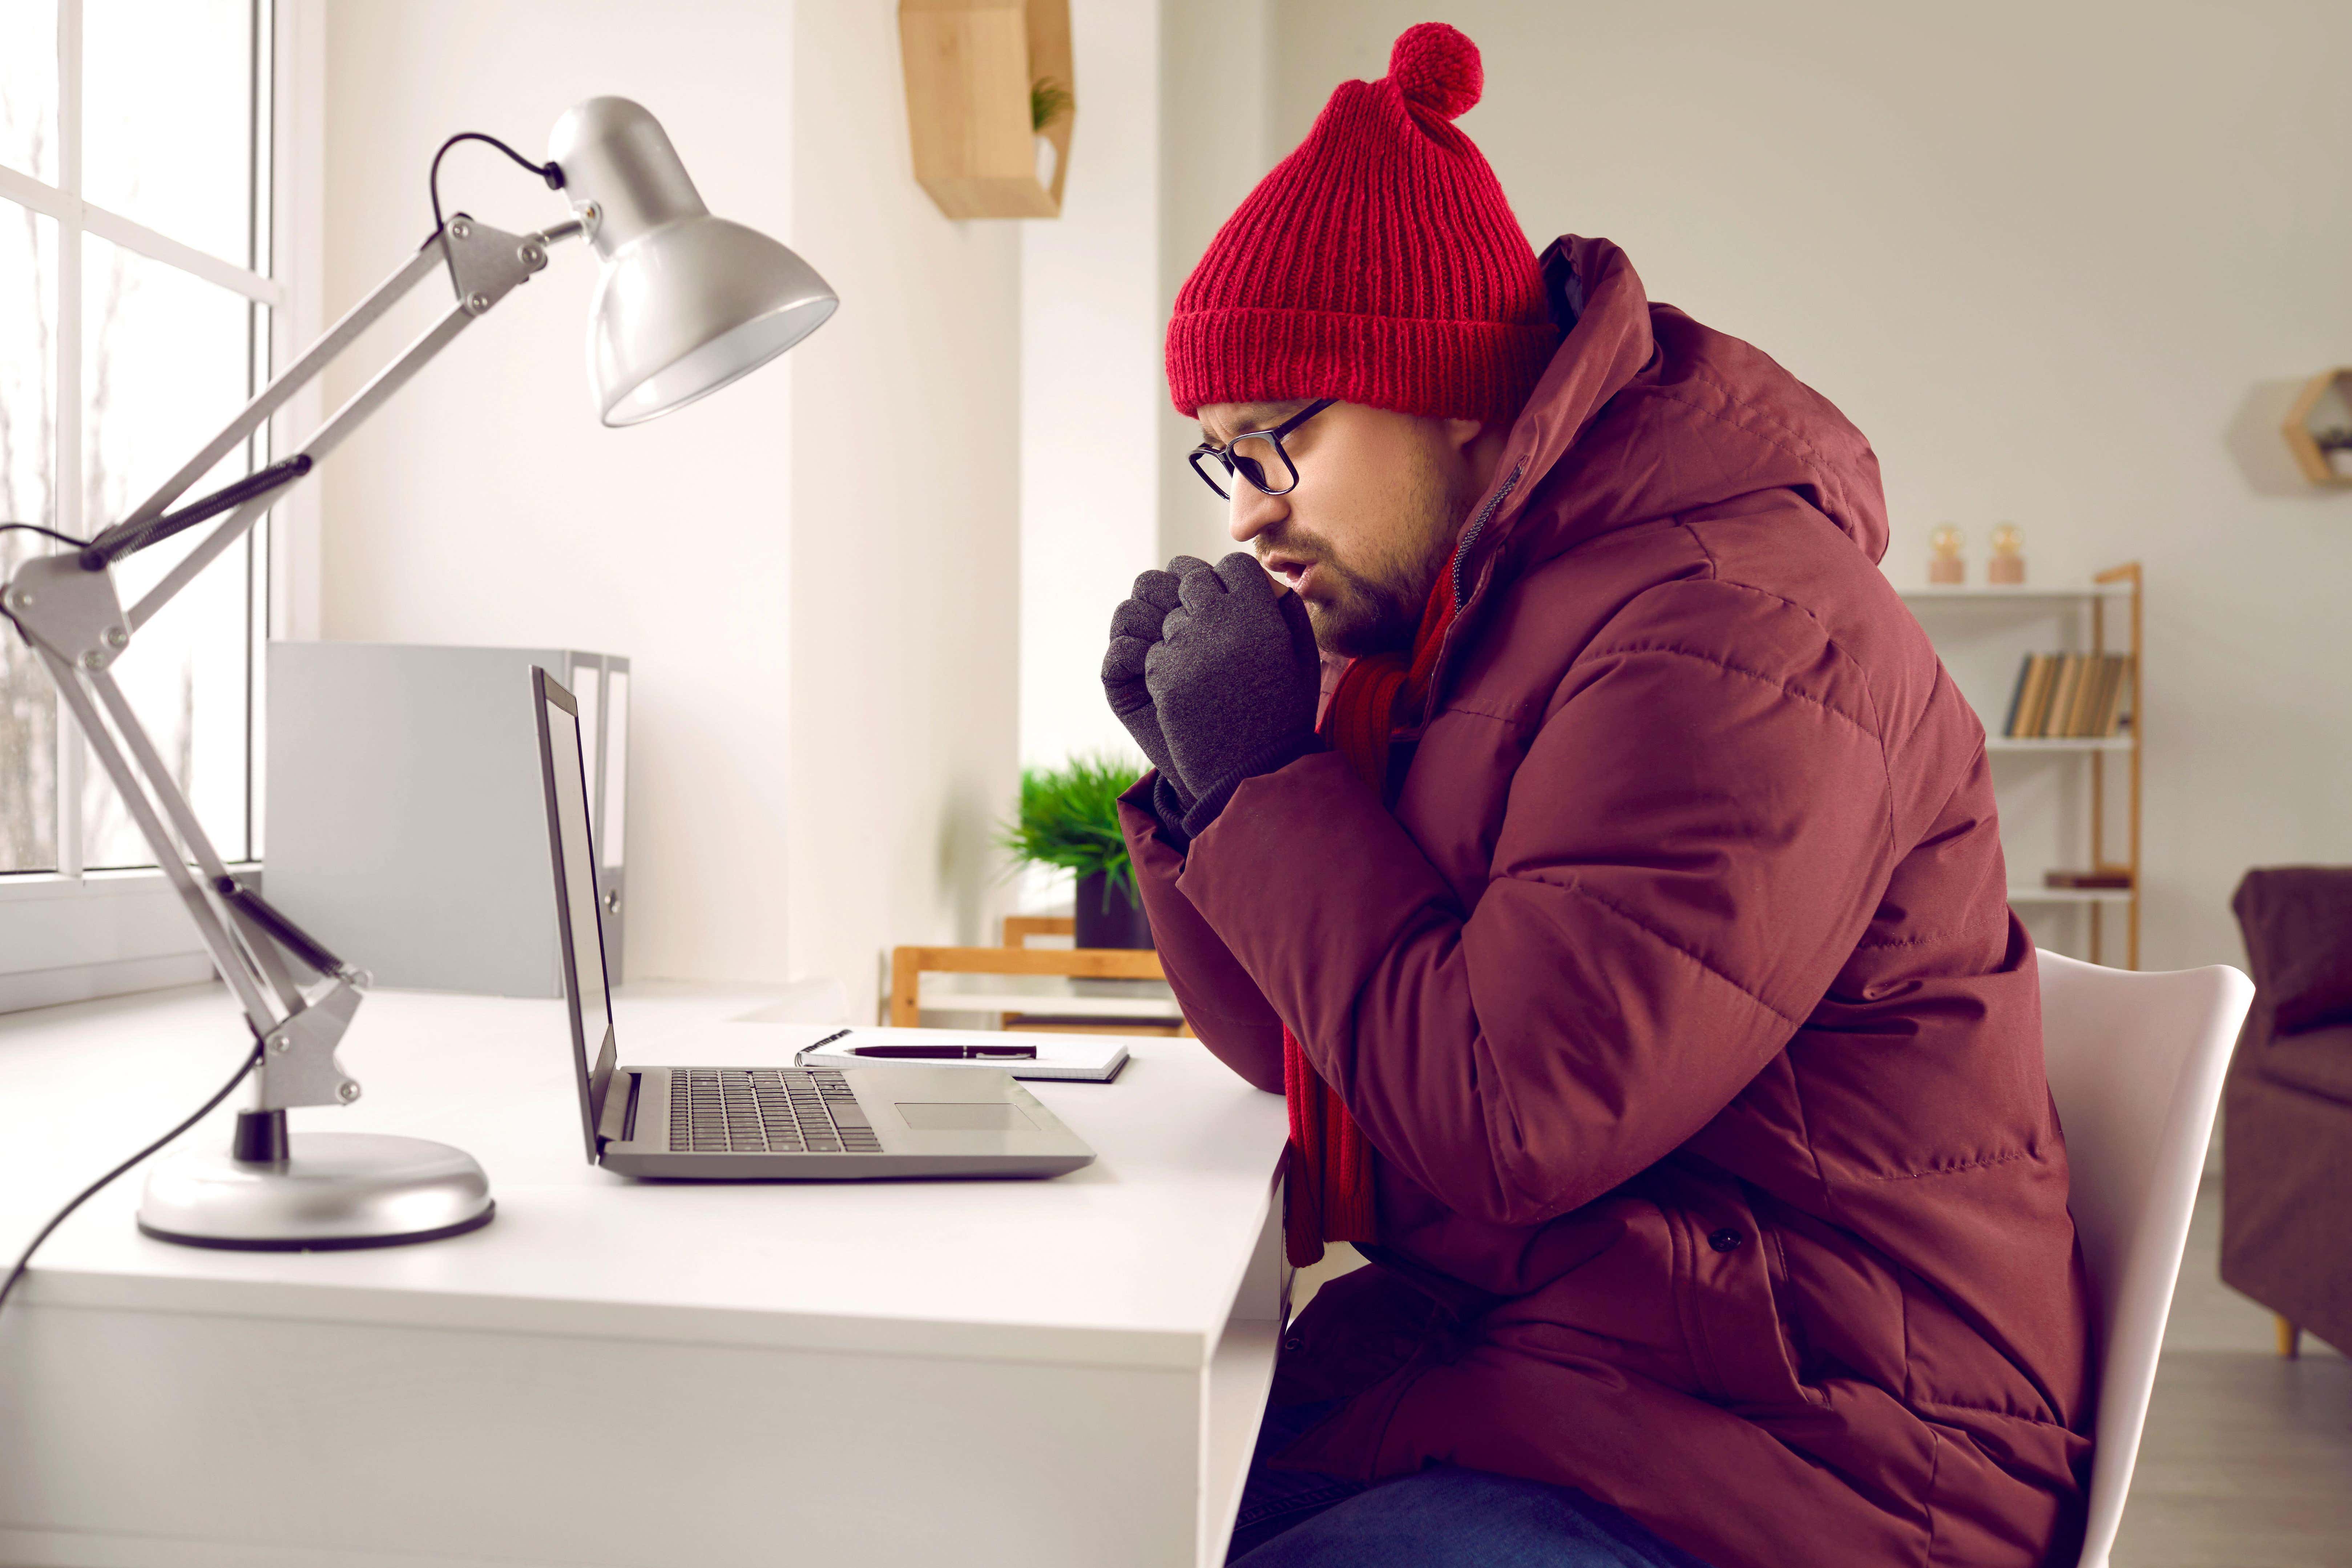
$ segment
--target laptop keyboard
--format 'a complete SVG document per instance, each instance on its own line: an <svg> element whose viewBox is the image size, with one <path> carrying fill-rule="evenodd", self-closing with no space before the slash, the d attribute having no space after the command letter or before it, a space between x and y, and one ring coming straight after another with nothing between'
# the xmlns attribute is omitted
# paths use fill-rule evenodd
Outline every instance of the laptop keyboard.
<svg viewBox="0 0 2352 1568"><path fill-rule="evenodd" d="M670 1069L669 1147L672 1152L880 1153L880 1141L841 1072L823 1069L775 1068L738 1069L676 1068Z"/></svg>

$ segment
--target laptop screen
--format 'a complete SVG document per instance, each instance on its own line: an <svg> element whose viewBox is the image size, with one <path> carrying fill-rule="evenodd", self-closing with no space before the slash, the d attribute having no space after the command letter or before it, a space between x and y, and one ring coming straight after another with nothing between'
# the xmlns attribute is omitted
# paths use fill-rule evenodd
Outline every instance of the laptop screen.
<svg viewBox="0 0 2352 1568"><path fill-rule="evenodd" d="M596 1127L615 1056L580 729L572 695L541 668L532 671L565 986L589 1157L597 1158Z"/></svg>

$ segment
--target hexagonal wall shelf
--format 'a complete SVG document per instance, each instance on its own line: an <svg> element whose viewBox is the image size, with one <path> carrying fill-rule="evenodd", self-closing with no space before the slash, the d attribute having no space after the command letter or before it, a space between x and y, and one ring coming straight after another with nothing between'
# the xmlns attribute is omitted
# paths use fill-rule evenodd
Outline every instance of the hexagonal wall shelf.
<svg viewBox="0 0 2352 1568"><path fill-rule="evenodd" d="M2352 368L2338 367L2314 377L2298 395L2282 426L2284 439L2304 476L2314 484L2331 486L2352 486Z"/></svg>
<svg viewBox="0 0 2352 1568"><path fill-rule="evenodd" d="M1058 216L1069 154L1075 100L1067 0L900 0L898 11L912 153L917 178L946 216L955 219Z"/></svg>

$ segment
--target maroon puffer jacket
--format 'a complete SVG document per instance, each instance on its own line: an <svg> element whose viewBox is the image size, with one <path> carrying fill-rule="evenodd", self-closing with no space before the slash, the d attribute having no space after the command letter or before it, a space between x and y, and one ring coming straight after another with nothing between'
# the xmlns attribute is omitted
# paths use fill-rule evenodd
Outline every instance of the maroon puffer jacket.
<svg viewBox="0 0 2352 1568"><path fill-rule="evenodd" d="M1582 310L1511 434L1496 484L1464 536L1459 614L1391 807L1327 752L1249 782L1183 855L1130 803L1125 825L1170 980L1203 1043L1255 1085L1278 1092L1284 1021L1379 1150L1380 1265L1332 1284L1298 1323L1290 1388L1356 1397L1288 1453L1290 1461L1369 1479L1448 1462L1581 1487L1719 1568L2071 1563L2088 1462L2089 1331L2061 1136L2044 1079L2033 949L2009 910L1982 728L1875 563L1887 537L1874 456L1842 415L1757 350L1648 301L1630 264L1608 241L1564 238L1545 255L1547 279Z"/></svg>

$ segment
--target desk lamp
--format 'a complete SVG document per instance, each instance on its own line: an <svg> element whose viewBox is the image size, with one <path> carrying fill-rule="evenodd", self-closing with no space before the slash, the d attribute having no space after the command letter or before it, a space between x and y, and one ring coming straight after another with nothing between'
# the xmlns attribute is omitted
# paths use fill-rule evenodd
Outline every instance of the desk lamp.
<svg viewBox="0 0 2352 1568"><path fill-rule="evenodd" d="M583 237L603 266L587 338L590 377L598 414L608 426L642 424L717 390L783 353L831 316L838 299L817 273L782 244L709 213L658 121L630 100L600 96L573 106L554 126L548 163L533 164L496 139L469 132L444 143L429 178L436 228L417 253L322 336L131 515L77 548L25 562L0 595L0 607L30 643L194 922L257 1038L258 1078L255 1109L240 1112L228 1152L180 1154L151 1173L138 1215L145 1234L192 1245L249 1249L320 1249L426 1241L483 1226L494 1210L486 1176L473 1158L448 1145L392 1135L307 1132L289 1140L287 1109L355 1102L362 1090L335 1056L370 980L230 876L110 672L140 628L276 501L279 489L310 471L475 321L545 266L554 243ZM300 451L173 511L170 506L426 276L446 268L456 304L321 424ZM462 140L487 141L568 195L573 217L535 234L508 235L459 213L443 222L437 192L439 157ZM125 614L111 573L115 562L226 512L226 520ZM305 988L289 957L315 976Z"/></svg>

